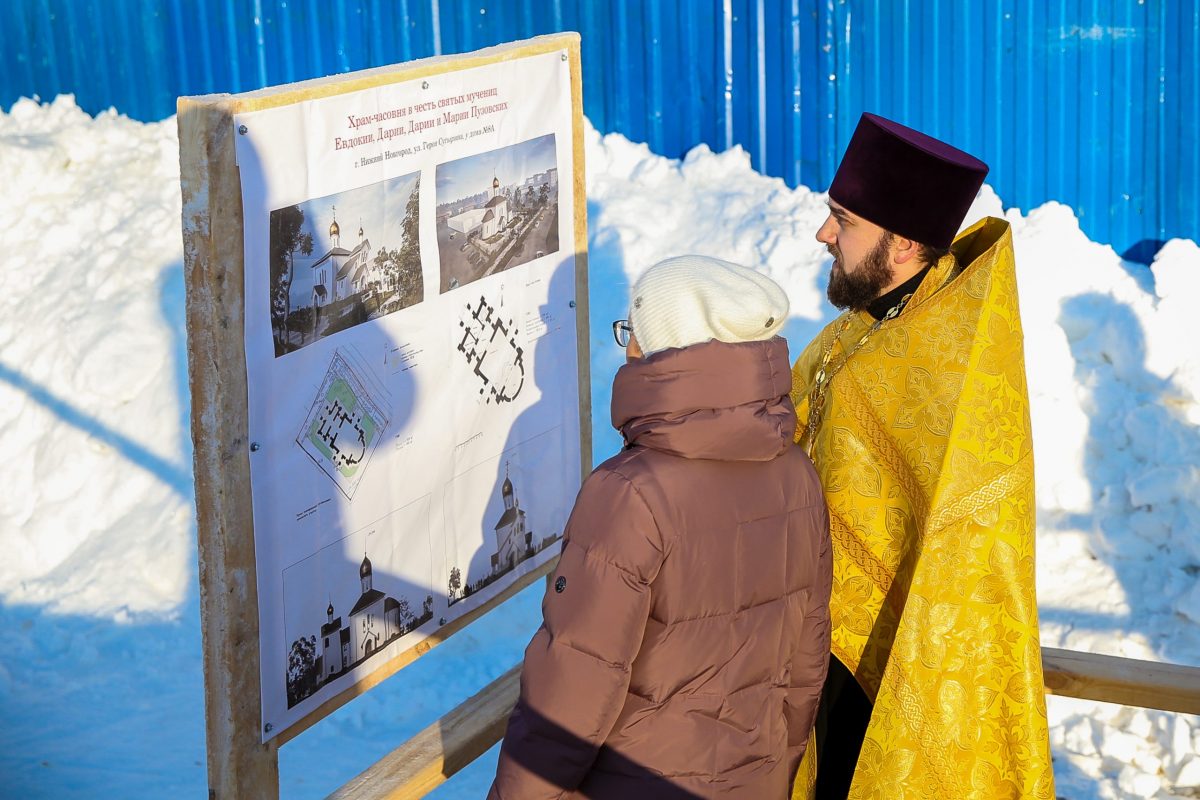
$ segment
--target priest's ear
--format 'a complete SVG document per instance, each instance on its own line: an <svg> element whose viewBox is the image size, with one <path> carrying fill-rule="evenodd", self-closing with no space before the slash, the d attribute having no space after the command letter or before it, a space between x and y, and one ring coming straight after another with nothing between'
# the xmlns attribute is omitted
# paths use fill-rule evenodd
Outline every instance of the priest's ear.
<svg viewBox="0 0 1200 800"><path fill-rule="evenodd" d="M891 245L891 257L893 265L905 267L913 266L919 262L920 244L913 240L893 234Z"/></svg>

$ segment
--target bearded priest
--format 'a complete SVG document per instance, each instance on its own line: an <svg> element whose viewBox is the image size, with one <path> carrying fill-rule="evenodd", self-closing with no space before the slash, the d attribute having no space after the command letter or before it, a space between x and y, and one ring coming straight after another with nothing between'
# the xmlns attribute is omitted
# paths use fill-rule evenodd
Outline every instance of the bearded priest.
<svg viewBox="0 0 1200 800"><path fill-rule="evenodd" d="M1034 585L1035 510L1030 421L1011 232L1003 219L986 218L955 236L989 169L970 154L887 119L864 113L829 189L829 216L816 236L834 257L828 299L845 311L810 344L793 367L793 397L798 417L796 439L813 458L828 500L834 555L831 662L815 734L796 781L795 798L984 798L1054 798Z"/></svg>

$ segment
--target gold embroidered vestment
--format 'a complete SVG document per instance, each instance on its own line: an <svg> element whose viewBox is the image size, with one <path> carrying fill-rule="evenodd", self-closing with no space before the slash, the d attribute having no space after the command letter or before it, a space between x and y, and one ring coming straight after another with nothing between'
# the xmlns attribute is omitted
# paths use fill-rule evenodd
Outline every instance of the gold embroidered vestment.
<svg viewBox="0 0 1200 800"><path fill-rule="evenodd" d="M855 312L838 340L832 341L845 319L833 322L804 351L793 369L793 396L798 413L797 441L806 429L810 388L828 346L833 346L823 413L811 447L829 505L834 552L834 579L831 603L833 653L852 671L874 705L849 796L856 799L1054 798L1034 587L1035 510L1030 421L1011 234L1007 222L989 217L958 236L949 256L934 265L898 318L887 322L848 359L843 358L875 321L865 312ZM804 797L814 769L810 747L794 796Z"/></svg>

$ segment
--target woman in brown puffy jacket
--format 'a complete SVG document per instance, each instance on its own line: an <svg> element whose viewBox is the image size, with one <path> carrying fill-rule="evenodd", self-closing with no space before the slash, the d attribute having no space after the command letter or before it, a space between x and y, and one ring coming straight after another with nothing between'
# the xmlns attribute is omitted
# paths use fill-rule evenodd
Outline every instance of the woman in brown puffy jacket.
<svg viewBox="0 0 1200 800"><path fill-rule="evenodd" d="M774 282L754 270L710 258L686 255L652 266L634 286L630 320L613 323L620 343L627 345L628 363L618 371L612 391L612 420L627 445L585 479L566 529L562 554L543 601L544 622L526 650L519 700L510 718L490 796L496 800L551 798L740 798L766 800L787 798L811 729L828 662L831 561L826 505L813 466L794 442L788 346L777 334L788 313L787 297Z"/></svg>

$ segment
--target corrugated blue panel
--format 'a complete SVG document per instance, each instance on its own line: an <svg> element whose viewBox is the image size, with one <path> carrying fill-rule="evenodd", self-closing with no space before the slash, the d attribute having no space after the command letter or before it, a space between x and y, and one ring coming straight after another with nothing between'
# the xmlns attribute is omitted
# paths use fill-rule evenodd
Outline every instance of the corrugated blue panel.
<svg viewBox="0 0 1200 800"><path fill-rule="evenodd" d="M1102 34L1106 31L1113 31L1115 19L1110 3L1097 0L1088 0L1082 16L1088 31L1100 34L1086 33L1081 40L1081 85L1086 93L1081 98L1080 140L1079 145L1083 152L1105 152L1111 139L1110 120L1110 108L1100 101L1101 95L1110 91L1115 42ZM1110 208L1112 158L1102 158L1091 163L1088 175L1080 180L1080 205L1090 216L1090 229L1096 237L1104 241L1111 241Z"/></svg>
<svg viewBox="0 0 1200 800"><path fill-rule="evenodd" d="M684 127L676 148L670 152L681 154L699 142L707 143L719 149L725 135L726 105L723 82L725 29L723 25L722 6L718 3L691 3L681 0L681 12L687 36L683 38L685 71L688 75L679 88L687 87L686 112Z"/></svg>
<svg viewBox="0 0 1200 800"><path fill-rule="evenodd" d="M645 110L648 126L647 141L652 149L661 152L667 148L666 131L667 121L664 116L667 88L666 83L667 68L664 62L664 52L678 53L678 44L668 32L674 32L676 26L664 24L664 12L675 11L673 0L644 4L643 13L645 32L643 42L645 77Z"/></svg>
<svg viewBox="0 0 1200 800"><path fill-rule="evenodd" d="M1108 131L1109 141L1105 146L1113 154L1108 166L1107 194L1100 199L1107 204L1107 214L1110 225L1109 241L1126 241L1140 227L1137 223L1142 214L1142 200L1132 185L1139 171L1133 169L1134 154L1138 141L1135 131L1140 125L1136 108L1141 108L1138 100L1142 95L1140 79L1143 39L1145 5L1120 4L1111 11L1112 29L1122 32L1112 48L1110 88L1113 96L1128 99L1128 104L1114 103L1107 106L1108 116L1104 123Z"/></svg>
<svg viewBox="0 0 1200 800"><path fill-rule="evenodd" d="M1159 174L1161 219L1160 224L1160 239L1176 235L1178 231L1195 230L1200 218L1200 136L1200 80L1200 4L1167 3L1167 17L1164 30L1171 39L1164 45L1165 63L1162 102L1164 111L1161 136L1162 158Z"/></svg>
<svg viewBox="0 0 1200 800"><path fill-rule="evenodd" d="M738 144L748 151L756 168L795 184L825 189L862 110L885 114L978 154L993 166L989 180L1006 203L1027 209L1051 199L1073 206L1087 235L1145 259L1168 237L1200 238L1200 0L616 0L9 0L0 4L0 107L21 97L73 92L82 108L95 113L111 106L138 119L158 119L173 113L176 95L244 90L485 46L563 29L583 34L584 110L600 131L617 131L676 157L701 142L719 150Z"/></svg>
<svg viewBox="0 0 1200 800"><path fill-rule="evenodd" d="M611 16L611 50L617 73L607 86L608 106L611 116L609 124L615 129L625 132L636 141L647 141L646 72L645 58L646 54L644 22L642 15L643 4L637 0L613 0L609 5Z"/></svg>
<svg viewBox="0 0 1200 800"><path fill-rule="evenodd" d="M1040 67L1046 60L1046 43L1042 35L1046 25L1046 4L1021 4L1015 12L1016 26L1016 38L1013 76L1011 80L1015 88L1015 104L1009 124L1014 128L1015 138L1013 198L1046 197L1046 176L1047 166L1046 147L1048 107L1044 100L1045 85L1044 72Z"/></svg>
<svg viewBox="0 0 1200 800"><path fill-rule="evenodd" d="M794 184L799 182L800 151L799 142L800 121L799 100L799 54L797 48L799 4L797 0L766 0L760 4L757 15L760 29L759 74L760 119L759 146L763 151L760 169L769 174L781 176Z"/></svg>
<svg viewBox="0 0 1200 800"><path fill-rule="evenodd" d="M822 71L823 45L823 28L820 23L821 17L816 3L811 0L800 0L798 26L799 90L802 121L800 125L800 145L801 159L799 171L799 182L809 186L821 185L822 153L822 132L821 115L825 106L823 93L826 82ZM789 183L795 184L794 180L789 179Z"/></svg>
<svg viewBox="0 0 1200 800"><path fill-rule="evenodd" d="M1077 0L1051 0L1048 28L1044 33L1050 40L1047 64L1047 101L1050 111L1048 120L1046 141L1050 151L1047 155L1048 188L1047 197L1069 203L1073 200L1078 201L1077 160L1063 146L1069 142L1074 146L1079 142L1078 127L1078 97L1081 87L1079 80L1079 53L1077 24L1079 20ZM1086 216L1086 209L1077 208L1077 213Z"/></svg>
<svg viewBox="0 0 1200 800"><path fill-rule="evenodd" d="M989 117L989 129L993 135L989 139L987 152L995 165L995 184L1007 187L1009 196L1015 196L1016 177L1024 168L1018 155L1017 136L1023 123L1018 122L1017 83L1011 67L1016 56L1018 39L1017 0L1001 0L995 8L992 58L988 68L998 103L998 110Z"/></svg>
<svg viewBox="0 0 1200 800"><path fill-rule="evenodd" d="M1161 222L1162 218L1161 202L1166 187L1162 187L1164 158L1161 145L1164 134L1165 98L1164 50L1169 37L1163 29L1166 3L1161 0L1151 0L1147 3L1146 36L1143 82L1144 86L1141 138L1138 144L1142 158L1137 177L1143 182L1144 210L1140 241L1156 242L1166 236Z"/></svg>
<svg viewBox="0 0 1200 800"><path fill-rule="evenodd" d="M1178 151L1177 161L1179 168L1171 172L1172 190L1168 195L1168 204L1178 216L1167 227L1169 231L1195 236L1200 223L1200 2L1193 2L1189 19L1185 17L1181 25L1181 74L1176 77L1175 84L1178 88L1179 115L1180 125L1174 144Z"/></svg>
<svg viewBox="0 0 1200 800"><path fill-rule="evenodd" d="M833 128L823 144L827 167L818 188L824 188L832 178L841 152L853 131L862 108L862 84L857 78L860 68L864 76L876 71L866 58L856 63L854 56L862 52L865 39L861 36L867 26L857 24L851 6L843 0L830 4L829 22L832 34L833 58L830 71L827 93L828 109L832 111Z"/></svg>
<svg viewBox="0 0 1200 800"><path fill-rule="evenodd" d="M726 58L728 73L726 81L731 116L728 129L732 140L729 144L739 144L751 153L752 165L757 168L758 132L757 118L758 98L757 79L758 75L755 12L756 0L728 0L728 21L729 51Z"/></svg>
<svg viewBox="0 0 1200 800"><path fill-rule="evenodd" d="M613 103L610 89L623 74L624 65L615 60L615 32L610 24L609 7L607 3L594 3L587 0L574 0L564 10L564 26L568 29L593 32L582 39L581 48L582 71L585 77L583 87L585 111L594 125L602 132L615 131Z"/></svg>

